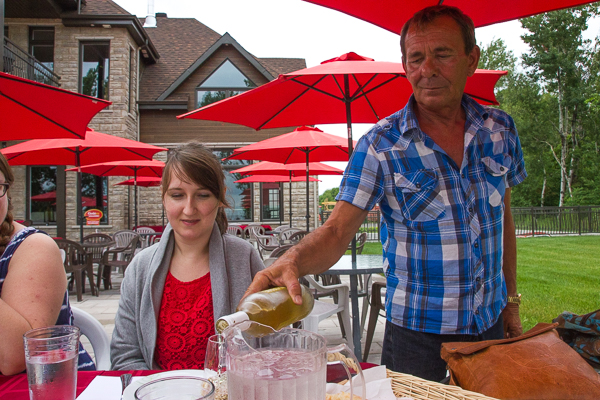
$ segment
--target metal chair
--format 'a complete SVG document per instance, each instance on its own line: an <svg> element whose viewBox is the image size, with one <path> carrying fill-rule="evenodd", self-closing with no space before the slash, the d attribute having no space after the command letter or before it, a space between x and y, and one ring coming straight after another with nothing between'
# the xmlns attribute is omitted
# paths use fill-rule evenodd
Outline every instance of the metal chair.
<svg viewBox="0 0 600 400"><path fill-rule="evenodd" d="M349 310L349 287L344 284L339 284L324 286L319 283L312 277L308 275L303 277L316 292L316 294L333 291L337 292L338 304L316 300L313 310L307 317L302 320L303 329L318 333L318 323L332 315L337 314L340 319L340 326L342 329L342 335L346 338L349 349L354 350L354 345L352 339L352 331Z"/></svg>
<svg viewBox="0 0 600 400"><path fill-rule="evenodd" d="M81 334L87 337L94 351L94 356L97 370L110 370L111 365L110 358L110 341L101 323L89 313L75 307L71 306L71 309L73 313L73 325L74 325L80 328Z"/></svg>
<svg viewBox="0 0 600 400"><path fill-rule="evenodd" d="M92 295L98 296L98 291L97 291L93 281L93 270L92 257L84 249L81 244L67 239L54 239L59 248L63 250L65 254L64 262L63 263L66 273L71 273L73 277L77 297L77 301L81 302L85 284L83 278L83 272L86 272L89 282Z"/></svg>
<svg viewBox="0 0 600 400"><path fill-rule="evenodd" d="M373 282L371 289L371 307L368 326L363 355L363 360L367 360L369 352L380 311L385 311L385 295L387 286L385 282Z"/></svg>
<svg viewBox="0 0 600 400"><path fill-rule="evenodd" d="M356 254L362 254L363 249L367 240L367 233L365 232L361 232L356 238ZM348 246L348 250L352 250L352 245L351 242Z"/></svg>
<svg viewBox="0 0 600 400"><path fill-rule="evenodd" d="M140 235L134 232L134 235L130 236L130 241L123 247L118 247L107 250L103 253L103 256L99 264L98 273L98 286L100 283L100 279L103 278L105 290L106 289L112 288L111 279L111 273L112 267L117 267L121 268L124 274L127 267L133 258L140 239ZM119 241L117 237L118 232L113 236L118 245L123 238L128 237L123 234L119 236Z"/></svg>

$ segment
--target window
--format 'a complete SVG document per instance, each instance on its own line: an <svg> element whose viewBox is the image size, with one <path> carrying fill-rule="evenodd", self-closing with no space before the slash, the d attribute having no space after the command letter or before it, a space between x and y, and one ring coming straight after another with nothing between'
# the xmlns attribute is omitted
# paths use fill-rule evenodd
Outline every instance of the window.
<svg viewBox="0 0 600 400"><path fill-rule="evenodd" d="M282 210L280 191L280 183L261 183L261 220L280 220L280 210Z"/></svg>
<svg viewBox="0 0 600 400"><path fill-rule="evenodd" d="M227 59L205 80L197 87L197 106L198 108L235 95L257 86L241 72L231 61Z"/></svg>
<svg viewBox="0 0 600 400"><path fill-rule="evenodd" d="M239 174L232 174L227 172L250 164L252 161L238 160L226 160L222 162L225 173L225 180L227 187L227 199L231 205L231 209L226 209L226 214L229 221L253 221L253 185L246 183L235 183L235 181L243 177ZM217 150L213 152L220 160L232 154L232 150Z"/></svg>
<svg viewBox="0 0 600 400"><path fill-rule="evenodd" d="M131 113L134 105L135 105L135 100L136 96L133 88L138 86L134 84L135 74L134 76L135 60L135 50L132 48L130 48L129 55L129 86L128 91L129 96L128 107L128 112Z"/></svg>
<svg viewBox="0 0 600 400"><path fill-rule="evenodd" d="M109 78L110 42L82 42L80 52L80 92L84 94L103 99L108 100Z"/></svg>
<svg viewBox="0 0 600 400"><path fill-rule="evenodd" d="M53 166L32 166L30 169L30 189L29 187L30 199L29 218L35 224L56 224L56 208L57 196L56 192L57 182L57 168Z"/></svg>
<svg viewBox="0 0 600 400"><path fill-rule="evenodd" d="M30 27L29 44L29 53L33 56L42 64L49 69L53 71L54 63L54 40L55 32L53 27L47 27L43 28L37 27Z"/></svg>
<svg viewBox="0 0 600 400"><path fill-rule="evenodd" d="M83 213L90 209L97 209L102 211L103 215L102 219L100 220L100 224L108 224L108 202L107 198L108 188L108 178L84 173L82 175L82 207Z"/></svg>

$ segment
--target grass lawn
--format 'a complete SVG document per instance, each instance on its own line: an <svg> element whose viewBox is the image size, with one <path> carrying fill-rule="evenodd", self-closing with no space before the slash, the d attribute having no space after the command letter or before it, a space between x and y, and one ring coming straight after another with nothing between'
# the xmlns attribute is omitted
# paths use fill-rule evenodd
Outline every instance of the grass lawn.
<svg viewBox="0 0 600 400"><path fill-rule="evenodd" d="M551 237L521 238L517 239L518 253L518 290L522 295L521 316L524 332L539 322L550 322L565 310L578 314L584 314L600 308L600 236L573 236L571 237ZM367 242L363 250L363 254L382 254L382 245L376 242Z"/></svg>

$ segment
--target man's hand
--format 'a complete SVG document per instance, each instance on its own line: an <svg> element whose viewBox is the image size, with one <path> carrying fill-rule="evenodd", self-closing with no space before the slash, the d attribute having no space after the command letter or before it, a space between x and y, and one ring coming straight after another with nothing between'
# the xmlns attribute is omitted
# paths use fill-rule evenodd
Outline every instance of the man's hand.
<svg viewBox="0 0 600 400"><path fill-rule="evenodd" d="M503 321L505 338L512 338L517 337L521 335L523 331L519 314L519 305L515 303L507 303L506 307L502 312Z"/></svg>
<svg viewBox="0 0 600 400"><path fill-rule="evenodd" d="M282 286L287 288L290 295L296 304L301 304L302 300L298 269L284 255L269 267L257 273L244 295L244 298L253 293L273 287Z"/></svg>

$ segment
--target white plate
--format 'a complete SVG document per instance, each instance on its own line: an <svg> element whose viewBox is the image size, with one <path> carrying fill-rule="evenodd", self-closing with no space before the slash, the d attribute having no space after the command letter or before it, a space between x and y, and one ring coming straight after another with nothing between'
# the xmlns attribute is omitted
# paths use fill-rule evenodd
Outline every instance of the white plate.
<svg viewBox="0 0 600 400"><path fill-rule="evenodd" d="M125 390L123 393L122 400L135 400L135 391L142 385L149 382L159 379L176 376L186 376L206 378L218 375L214 371L210 370L175 370L173 371L167 371L143 377L133 381Z"/></svg>

